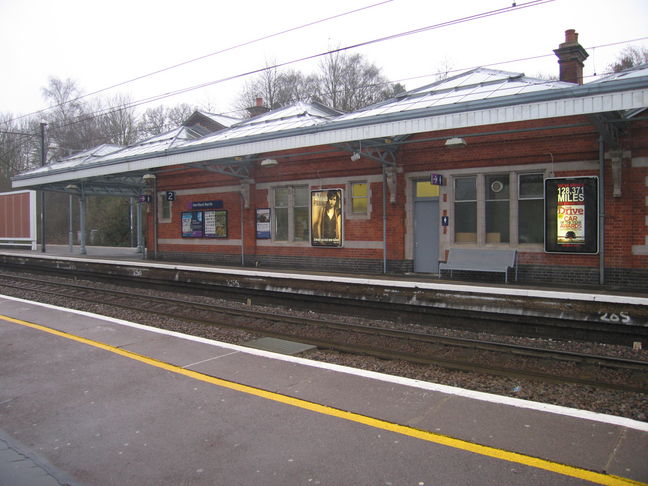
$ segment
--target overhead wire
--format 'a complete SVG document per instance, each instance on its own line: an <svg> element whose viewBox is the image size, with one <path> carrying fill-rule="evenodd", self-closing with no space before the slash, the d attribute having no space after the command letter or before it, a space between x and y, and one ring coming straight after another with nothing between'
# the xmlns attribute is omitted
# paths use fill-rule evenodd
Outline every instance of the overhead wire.
<svg viewBox="0 0 648 486"><path fill-rule="evenodd" d="M377 3L358 8L303 24L237 44L225 48L211 53L194 58L148 73L133 78L83 95L53 106L17 117L8 121L14 121L29 116L40 114L50 110L112 89L143 79L187 65L210 57L267 40L276 37L339 18L389 3L395 0L384 0Z"/></svg>
<svg viewBox="0 0 648 486"><path fill-rule="evenodd" d="M114 109L110 108L93 112L61 127L65 127L99 116L138 106L210 86L260 73L268 70L280 68L334 54L412 35L485 18L510 12L554 2L556 0L531 0L522 4L515 4L506 7L475 14L402 32L318 53L248 71L168 92L131 102Z"/></svg>
<svg viewBox="0 0 648 486"><path fill-rule="evenodd" d="M540 59L550 57L554 57L555 55L553 51L549 53L523 57L519 58L493 62L471 66L451 69L447 70L446 74L463 72L478 68L479 67L489 67ZM643 37L603 44L589 46L583 47L588 51L602 48L611 47L619 45L648 40L648 36ZM437 75L437 73L429 73L420 75L392 80L390 83L396 83L425 78L429 78ZM598 77L602 75L611 74L611 72L605 72L602 74L595 74L588 76L585 78Z"/></svg>
<svg viewBox="0 0 648 486"><path fill-rule="evenodd" d="M556 0L534 0L527 3L481 13L392 35L335 49L276 64L215 80L138 100L118 107L111 107L91 113L85 115L76 120L58 127L62 128L93 119L97 117L146 104L159 100L185 93L190 91L259 73L264 71L283 67L308 60L349 50L368 45L447 26L479 19L508 12L555 1ZM542 58L552 56L553 53L546 54L495 62L469 68L450 69L448 73L467 71L479 67L493 66ZM648 39L648 36L629 40L588 47L587 49L593 49L623 44ZM436 74L428 74L389 81L383 84L388 84L434 76ZM193 61L188 61L175 66L186 64ZM386 2L382 2L374 5L379 5ZM198 60L207 56L201 56ZM105 88L104 91L112 88ZM129 81L120 84L125 84Z"/></svg>

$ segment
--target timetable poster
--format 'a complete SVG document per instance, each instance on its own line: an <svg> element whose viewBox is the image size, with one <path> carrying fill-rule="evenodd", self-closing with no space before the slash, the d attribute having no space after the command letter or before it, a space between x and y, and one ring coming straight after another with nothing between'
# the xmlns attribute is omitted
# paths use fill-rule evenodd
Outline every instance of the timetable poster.
<svg viewBox="0 0 648 486"><path fill-rule="evenodd" d="M204 211L204 237L209 238L227 238L227 210L219 210L215 211Z"/></svg>
<svg viewBox="0 0 648 486"><path fill-rule="evenodd" d="M554 178L545 180L545 250L549 252L570 253L598 253L598 177L582 177L580 178Z"/></svg>

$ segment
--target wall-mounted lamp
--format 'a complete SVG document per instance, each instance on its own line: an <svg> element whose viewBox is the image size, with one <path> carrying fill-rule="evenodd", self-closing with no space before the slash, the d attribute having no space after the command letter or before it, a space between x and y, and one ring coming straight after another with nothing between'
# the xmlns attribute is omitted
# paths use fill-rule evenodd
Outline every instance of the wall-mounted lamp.
<svg viewBox="0 0 648 486"><path fill-rule="evenodd" d="M263 167L275 166L278 165L278 161L275 159L268 159L270 158L262 160L260 165Z"/></svg>
<svg viewBox="0 0 648 486"><path fill-rule="evenodd" d="M79 187L77 185L73 184L70 184L65 187L65 191L74 192L79 191Z"/></svg>
<svg viewBox="0 0 648 486"><path fill-rule="evenodd" d="M447 139L445 142L445 146L449 148L455 148L466 147L467 143L465 139L458 137L452 137L454 138Z"/></svg>
<svg viewBox="0 0 648 486"><path fill-rule="evenodd" d="M354 152L350 158L350 160L355 162L361 158L361 156L359 152Z"/></svg>

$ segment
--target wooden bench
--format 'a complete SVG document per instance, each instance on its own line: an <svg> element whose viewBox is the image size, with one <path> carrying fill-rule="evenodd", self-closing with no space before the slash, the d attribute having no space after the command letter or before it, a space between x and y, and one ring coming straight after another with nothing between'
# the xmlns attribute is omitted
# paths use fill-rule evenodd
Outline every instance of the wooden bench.
<svg viewBox="0 0 648 486"><path fill-rule="evenodd" d="M453 248L449 250L447 262L439 264L439 276L443 270L449 270L452 278L452 270L491 272L504 273L506 283L508 283L508 269L515 269L515 281L517 279L516 250L502 249L473 249Z"/></svg>

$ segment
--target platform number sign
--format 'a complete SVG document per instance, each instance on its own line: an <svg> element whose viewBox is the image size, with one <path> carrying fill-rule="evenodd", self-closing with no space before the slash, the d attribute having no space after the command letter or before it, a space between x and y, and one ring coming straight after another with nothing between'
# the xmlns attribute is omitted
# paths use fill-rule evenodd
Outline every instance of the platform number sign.
<svg viewBox="0 0 648 486"><path fill-rule="evenodd" d="M166 191L166 201L171 201L169 202L175 201L176 195L175 191Z"/></svg>

